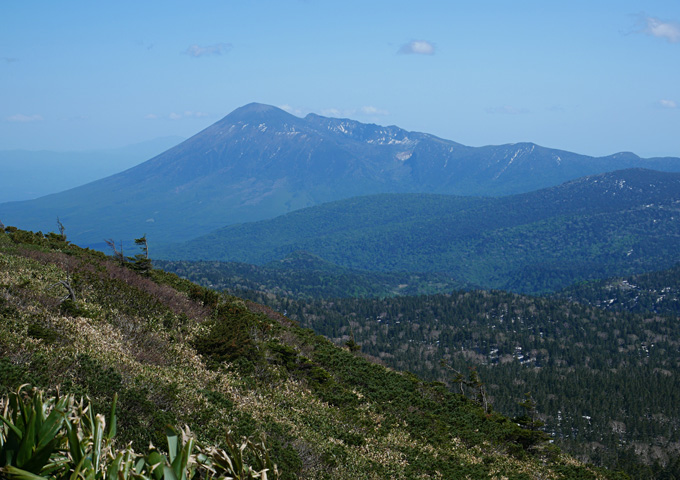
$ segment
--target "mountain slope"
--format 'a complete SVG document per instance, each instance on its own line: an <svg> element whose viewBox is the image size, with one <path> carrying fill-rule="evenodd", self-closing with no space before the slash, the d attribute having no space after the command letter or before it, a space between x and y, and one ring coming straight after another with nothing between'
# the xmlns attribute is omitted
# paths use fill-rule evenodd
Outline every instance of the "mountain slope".
<svg viewBox="0 0 680 480"><path fill-rule="evenodd" d="M270 453L285 478L494 478L623 478L616 474L585 466L549 445L543 433L524 427L494 412L486 412L473 400L447 391L443 384L425 383L414 376L388 370L330 342L264 306L215 293L156 270L144 277L100 254L67 244L60 235L43 235L12 229L0 232L0 393L16 390L21 383L89 396L96 411L108 411L114 395L118 392L118 440L145 449L151 441L160 448L167 424L187 424L202 442L222 443L225 427L237 436L266 434ZM70 285L77 299L62 300L66 284Z"/></svg>
<svg viewBox="0 0 680 480"><path fill-rule="evenodd" d="M409 132L393 126L387 127L313 115L301 119L272 106L251 104L240 108L181 144L132 169L78 188L32 201L0 204L0 218L6 224L37 230L51 230L57 217L66 225L72 238L82 243L101 244L103 239L130 240L145 233L156 242L180 241L196 237L225 225L270 218L301 208L358 195L413 192L470 195L498 195L530 191L589 174L636 166L680 171L680 158L642 159L632 154L619 154L608 157L596 158L545 148L530 143L473 148L423 133Z"/></svg>
<svg viewBox="0 0 680 480"><path fill-rule="evenodd" d="M490 288L500 288L523 292L539 292L559 289L577 281L644 271L672 265L680 255L680 226L675 219L680 215L680 174L632 169L588 177L544 190L500 198L457 197L430 195L381 195L355 198L301 210L270 220L226 227L203 237L156 252L160 257L193 260L227 260L261 264L282 258L294 251L304 250L336 264L353 268L380 271L442 272L464 282Z"/></svg>

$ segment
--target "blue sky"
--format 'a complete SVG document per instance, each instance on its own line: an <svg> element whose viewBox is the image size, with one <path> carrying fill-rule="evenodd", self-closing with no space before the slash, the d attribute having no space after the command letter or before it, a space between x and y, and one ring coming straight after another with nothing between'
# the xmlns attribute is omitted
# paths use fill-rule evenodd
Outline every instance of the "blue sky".
<svg viewBox="0 0 680 480"><path fill-rule="evenodd" d="M595 156L630 150L642 156L680 156L680 2L668 0L513 1L323 1L319 0L185 1L53 1L3 0L0 4L0 149L38 149L75 150L117 147L169 135L189 137L240 106L254 101L279 106L299 116L312 112L426 132L472 146L527 141Z"/></svg>

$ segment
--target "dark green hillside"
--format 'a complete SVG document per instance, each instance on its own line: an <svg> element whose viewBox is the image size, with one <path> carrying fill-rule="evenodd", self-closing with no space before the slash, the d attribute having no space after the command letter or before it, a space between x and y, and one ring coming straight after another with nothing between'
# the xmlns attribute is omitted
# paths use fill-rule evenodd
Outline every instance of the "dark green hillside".
<svg viewBox="0 0 680 480"><path fill-rule="evenodd" d="M298 211L271 220L227 227L185 244L162 249L156 255L192 260L235 260L257 264L263 264L281 259L296 251L307 251L339 265L352 267L356 264L366 264L374 254L374 250L382 240L388 249L394 248L392 234L405 236L413 229L452 212L460 211L467 213L468 209L478 207L481 201L484 205L494 200L437 195L410 194L406 195L380 195L348 199ZM372 250L364 252L355 251L358 246ZM344 256L352 251L361 257ZM366 266L375 270L375 262ZM418 239L407 238L413 243ZM413 245L404 245L405 249Z"/></svg>
<svg viewBox="0 0 680 480"><path fill-rule="evenodd" d="M461 388L473 397L475 389L456 380L456 371L467 377L470 368L475 368L495 409L511 416L521 414L519 403L529 391L536 401L538 416L557 443L572 452L597 463L624 468L636 478L666 478L661 473L677 475L680 464L680 384L677 374L680 369L680 325L674 317L607 312L593 307L546 298L537 298L501 292L469 291L442 295L380 299L337 299L302 302L288 299L263 299L288 311L288 316L341 344L352 340L360 345L362 351L397 369L413 371L424 378L446 382L455 390Z"/></svg>
<svg viewBox="0 0 680 480"><path fill-rule="evenodd" d="M108 412L115 393L119 395L118 441L142 449L164 445L165 424L188 425L200 441L224 443L224 430L257 438L265 432L269 452L285 478L501 478L515 479L624 478L617 474L585 466L546 443L546 436L521 418L514 421L481 407L476 401L447 391L442 384L424 382L412 375L389 370L331 342L262 305L219 294L158 270L144 276L102 254L68 244L62 236L35 234L10 228L8 233L0 232L0 394L15 391L24 382L43 388L89 396L96 412Z"/></svg>
<svg viewBox="0 0 680 480"><path fill-rule="evenodd" d="M614 278L572 286L556 294L557 297L594 305L607 310L636 312L637 313L652 313L664 315L680 316L680 263L669 269L625 277Z"/></svg>
<svg viewBox="0 0 680 480"><path fill-rule="evenodd" d="M297 211L272 220L227 227L183 244L155 251L162 258L197 260L227 260L261 264L281 259L296 251L304 250L335 264L351 268L377 271L440 272L467 284L531 293L555 291L577 282L647 271L674 264L680 256L680 223L675 220L680 213L680 174L664 173L637 169L583 178L557 187L503 198L481 198L426 195L382 195L354 198Z"/></svg>
<svg viewBox="0 0 680 480"><path fill-rule="evenodd" d="M263 266L235 262L201 261L195 262L158 260L154 262L157 267L204 286L221 291L236 292L256 291L296 298L373 297L400 295L413 295L444 292L465 286L443 274L431 273L425 274L360 271L334 265L306 252L295 252L282 260L273 262Z"/></svg>

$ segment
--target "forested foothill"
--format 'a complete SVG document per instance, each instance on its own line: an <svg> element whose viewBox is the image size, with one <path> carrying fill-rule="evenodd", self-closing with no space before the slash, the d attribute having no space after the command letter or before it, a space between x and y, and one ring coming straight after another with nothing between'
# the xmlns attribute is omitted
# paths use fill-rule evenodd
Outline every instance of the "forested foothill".
<svg viewBox="0 0 680 480"><path fill-rule="evenodd" d="M462 285L474 285L484 289L499 289L532 294L543 294L569 287L575 283L636 274L672 267L680 255L680 174L638 169L631 169L582 178L543 190L497 198L420 194L386 194L352 198L303 209L269 220L228 226L192 240L156 250L159 258L178 260L210 260L235 261L268 266L303 251L342 268L375 272L431 274L443 275Z"/></svg>

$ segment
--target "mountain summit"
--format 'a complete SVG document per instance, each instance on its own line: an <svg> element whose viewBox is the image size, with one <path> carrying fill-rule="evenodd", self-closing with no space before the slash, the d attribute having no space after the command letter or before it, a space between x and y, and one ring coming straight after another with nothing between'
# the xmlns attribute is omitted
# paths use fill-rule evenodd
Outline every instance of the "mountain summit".
<svg viewBox="0 0 680 480"><path fill-rule="evenodd" d="M529 143L473 148L423 133L409 132L394 126L382 126L311 114L302 119L273 106L251 103L235 110L219 121L173 148L125 172L61 193L26 202L0 204L0 216L6 223L36 230L52 230L58 216L73 240L96 246L103 238L130 239L145 233L158 242L187 240L226 225L270 218L298 209L334 200L375 193L428 193L493 196L524 192L558 184L581 176L624 168L641 167L680 171L680 158L642 160L631 153L595 158L542 147Z"/></svg>

